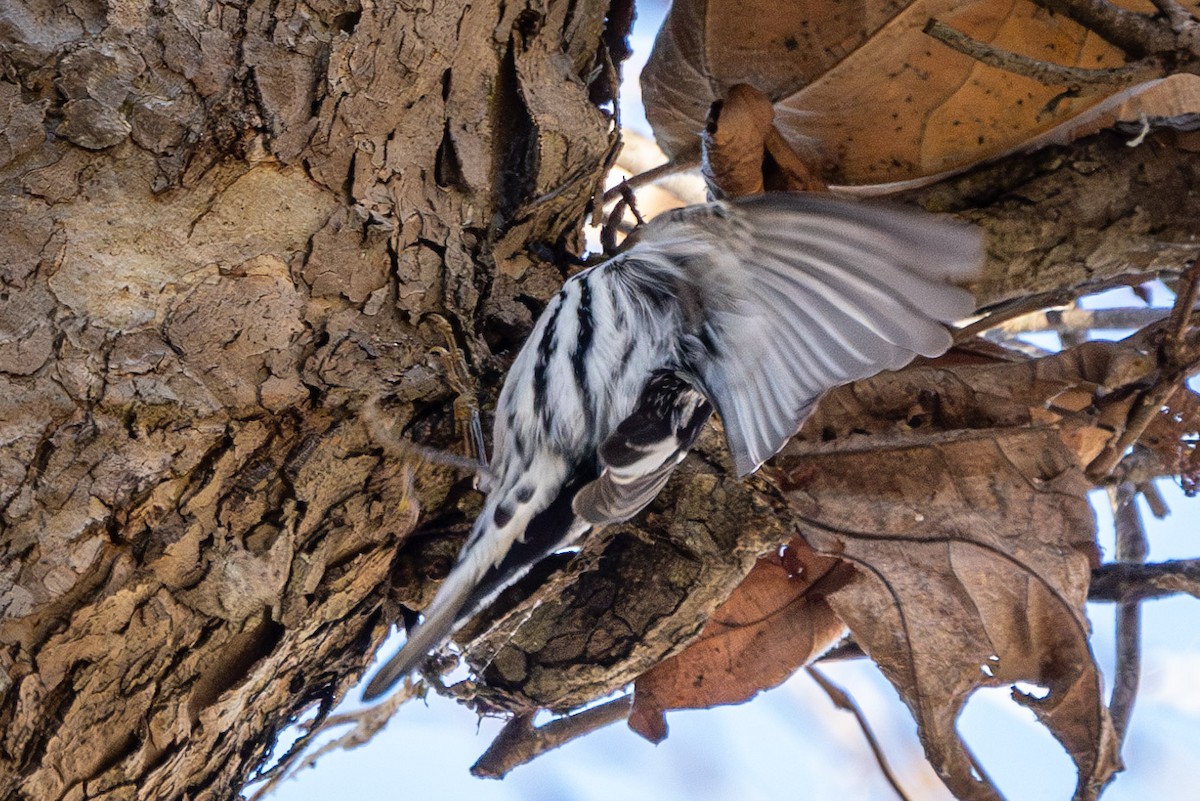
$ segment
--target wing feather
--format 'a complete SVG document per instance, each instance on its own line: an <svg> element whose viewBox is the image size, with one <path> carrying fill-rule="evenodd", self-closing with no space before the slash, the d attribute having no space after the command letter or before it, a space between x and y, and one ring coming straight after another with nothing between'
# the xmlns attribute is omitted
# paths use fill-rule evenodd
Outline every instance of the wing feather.
<svg viewBox="0 0 1200 801"><path fill-rule="evenodd" d="M622 422L598 450L602 471L596 480L584 486L575 497L573 507L576 514L591 524L602 525L624 521L634 516L659 493L711 414L711 407L690 383L671 370L655 371L648 381L633 412Z"/></svg>
<svg viewBox="0 0 1200 801"><path fill-rule="evenodd" d="M680 366L720 413L738 474L751 473L793 435L821 395L833 387L905 365L918 355L937 356L953 343L946 326L973 311L972 295L948 282L975 276L983 260L979 231L923 213L802 194L775 193L676 212L651 223L625 256L653 273L654 287L673 286L681 312Z"/></svg>

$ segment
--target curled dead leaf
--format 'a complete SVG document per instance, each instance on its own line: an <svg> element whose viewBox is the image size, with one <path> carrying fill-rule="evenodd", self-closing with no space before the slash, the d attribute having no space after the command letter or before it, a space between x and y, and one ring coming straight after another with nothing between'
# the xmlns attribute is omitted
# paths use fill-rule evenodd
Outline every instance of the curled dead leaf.
<svg viewBox="0 0 1200 801"><path fill-rule="evenodd" d="M738 84L731 88L724 99L713 104L701 141L702 147L701 171L711 191L717 196L741 196L770 191L821 191L828 187L814 175L813 168L795 151L774 124L774 110L767 96L748 84Z"/></svg>
<svg viewBox="0 0 1200 801"><path fill-rule="evenodd" d="M1186 386L1171 398L1167 407L1150 423L1140 441L1158 460L1164 472L1178 475L1185 493L1194 495L1200 492L1200 395Z"/></svg>
<svg viewBox="0 0 1200 801"><path fill-rule="evenodd" d="M801 540L794 540L783 552L762 558L720 608L713 613L698 639L678 654L658 664L635 681L634 701L629 720L629 727L647 739L657 743L668 735L664 713L670 709L700 708L745 702L761 691L775 687L841 637L845 628L822 596L848 577L839 560L817 554Z"/></svg>

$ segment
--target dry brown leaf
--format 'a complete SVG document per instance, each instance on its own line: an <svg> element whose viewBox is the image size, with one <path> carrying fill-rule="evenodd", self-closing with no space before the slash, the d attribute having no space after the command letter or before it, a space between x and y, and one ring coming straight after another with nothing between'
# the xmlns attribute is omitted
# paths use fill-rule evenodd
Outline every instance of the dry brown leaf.
<svg viewBox="0 0 1200 801"><path fill-rule="evenodd" d="M1080 772L1078 799L1091 799L1119 766L1112 729L1101 695L1101 680L1088 646L1088 627L1083 611L1090 571L1098 562L1092 512L1085 495L1090 486L1072 455L1053 430L1014 429L879 451L843 451L787 462L790 480L784 484L810 542L820 550L838 555L859 567L859 577L828 597L830 604L898 690L914 714L927 755L952 792L960 799L1000 799L997 790L974 775L971 757L957 735L954 722L970 694L978 687L1029 682L1049 690L1041 700L1017 694L1017 700L1031 707L1071 754Z"/></svg>
<svg viewBox="0 0 1200 801"><path fill-rule="evenodd" d="M725 195L733 197L760 193L764 191L763 170L763 158L767 140L773 127L774 110L769 99L759 91L745 84L738 84L730 89L722 103L713 106L702 138L705 157L702 161L702 173L710 186L716 187Z"/></svg>
<svg viewBox="0 0 1200 801"><path fill-rule="evenodd" d="M668 735L664 713L669 709L700 708L745 702L761 691L776 686L839 638L845 628L821 595L837 584L839 559L818 555L798 539L783 552L762 558L728 599L712 615L698 639L680 653L665 660L637 679L629 726L651 742L660 742Z"/></svg>
<svg viewBox="0 0 1200 801"><path fill-rule="evenodd" d="M1120 51L1065 16L1050 14L1027 0L916 0L907 3L878 0L849 4L818 0L790 3L761 0L676 0L641 79L647 115L664 150L670 156L694 150L710 104L736 83L749 83L776 100L777 125L795 149L829 165L828 179L842 184L877 184L918 178L957 169L1003 153L1048 132L1125 88L1110 87L1071 91L1067 85L1049 85L983 64L925 35L924 26L934 18L975 39L1000 48L1069 67L1105 68L1124 64ZM1142 11L1154 9L1145 0L1120 0L1119 5ZM1146 107L1124 108L1135 119Z"/></svg>
<svg viewBox="0 0 1200 801"><path fill-rule="evenodd" d="M904 445L923 432L940 435L967 430L1000 430L1012 427L1053 426L1081 466L1086 466L1100 449L1122 431L1135 396L1127 389L1148 380L1158 368L1155 359L1131 344L1094 341L1049 357L1021 362L989 361L981 350L963 355L956 348L932 365L885 373L830 392L784 453L806 453L814 442L842 441L854 434L871 434L876 445L885 435Z"/></svg>
<svg viewBox="0 0 1200 801"><path fill-rule="evenodd" d="M814 81L891 19L902 4L887 0L835 4L822 0L799 0L789 3L776 0L676 0L656 40L653 53L641 77L646 112L661 147L670 157L696 148L710 105L738 83L750 84L774 99L781 98Z"/></svg>
<svg viewBox="0 0 1200 801"><path fill-rule="evenodd" d="M741 196L770 191L821 191L827 188L774 125L774 109L766 95L748 84L738 84L731 88L723 100L713 105L701 140L702 146L701 172L711 191L717 196Z"/></svg>
<svg viewBox="0 0 1200 801"><path fill-rule="evenodd" d="M1200 113L1200 76L1189 74L1177 74L1113 97L1082 114L1063 129L1056 131L1048 138L1052 141L1068 142L1099 132L1120 122L1147 121L1158 119L1180 118Z"/></svg>
<svg viewBox="0 0 1200 801"><path fill-rule="evenodd" d="M1171 398L1167 407L1152 421L1139 441L1151 450L1166 470L1179 476L1185 493L1195 495L1200 489L1200 444L1200 395L1191 389L1185 387Z"/></svg>
<svg viewBox="0 0 1200 801"><path fill-rule="evenodd" d="M1018 696L1055 732L1080 767L1080 799L1090 798L1119 764L1082 613L1090 569L1098 560L1082 468L1120 428L1134 396L1122 389L1143 382L1155 369L1154 361L1129 343L1092 342L1063 353L1030 362L990 361L981 355L883 375L834 391L780 458L787 494L813 544L858 566L859 574L848 583L842 571L820 579L838 560L823 561L795 542L790 552L803 556L804 576L820 582L816 592L777 556L765 558L711 620L698 641L637 679L630 727L654 742L666 737L665 710L739 703L780 682L815 655L840 629L840 615L895 684L918 719L928 754L954 792L964 799L998 799L994 789L972 778L973 763L953 730L958 711L974 688L1028 681L1051 690L1042 701Z"/></svg>
<svg viewBox="0 0 1200 801"><path fill-rule="evenodd" d="M1092 510L1085 496L1090 486L1082 470L1094 441L1081 452L1072 448L1095 434L1104 441L1113 434L1107 420L1123 420L1129 405L1120 389L1145 377L1154 365L1128 343L1093 343L1034 362L923 368L881 376L834 392L777 463L785 472L781 483L811 546L856 565L856 578L827 596L831 606L896 687L915 716L928 757L957 798L999 800L999 793L980 775L955 730L956 717L975 688L1027 682L1047 689L1042 699L1013 692L1058 738L1078 766L1077 800L1094 799L1120 764L1083 613L1091 567L1098 563Z"/></svg>

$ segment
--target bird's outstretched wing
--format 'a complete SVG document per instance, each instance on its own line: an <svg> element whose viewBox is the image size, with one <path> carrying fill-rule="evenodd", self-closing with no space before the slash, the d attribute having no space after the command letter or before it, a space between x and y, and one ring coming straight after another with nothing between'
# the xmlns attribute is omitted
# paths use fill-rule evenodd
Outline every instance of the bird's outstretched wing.
<svg viewBox="0 0 1200 801"><path fill-rule="evenodd" d="M959 320L974 311L971 294L946 282L971 278L983 263L979 230L914 212L801 194L776 193L682 210L648 225L635 246L625 253L631 276L641 268L656 293L666 284L684 308L681 368L717 408L739 476L753 472L793 435L824 391L907 364L918 355L936 356L948 349L953 339L943 323ZM676 253L674 260L663 259L662 253Z"/></svg>

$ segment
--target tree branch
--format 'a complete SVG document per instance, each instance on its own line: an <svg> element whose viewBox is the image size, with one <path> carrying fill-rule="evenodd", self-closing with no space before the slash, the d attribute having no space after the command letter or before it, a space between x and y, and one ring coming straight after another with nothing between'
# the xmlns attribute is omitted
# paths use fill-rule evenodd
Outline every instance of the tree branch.
<svg viewBox="0 0 1200 801"><path fill-rule="evenodd" d="M1129 414L1125 428L1113 443L1109 444L1088 466L1087 475L1098 483L1108 479L1128 449L1139 440L1155 417L1159 414L1200 360L1200 352L1186 346L1185 337L1192 315L1200 283L1200 258L1194 259L1186 275L1167 324L1167 333L1159 350L1160 374L1157 381L1141 395Z"/></svg>
<svg viewBox="0 0 1200 801"><path fill-rule="evenodd" d="M1093 570L1088 596L1089 601L1117 602L1128 598L1153 599L1183 593L1200 599L1200 559L1188 559L1146 564L1116 563L1105 564Z"/></svg>
<svg viewBox="0 0 1200 801"><path fill-rule="evenodd" d="M1190 27L1196 25L1196 18L1176 0L1150 0L1166 18L1176 33L1182 33Z"/></svg>
<svg viewBox="0 0 1200 801"><path fill-rule="evenodd" d="M1134 330L1162 321L1170 312L1162 308L1122 308L1082 309L1069 307L1061 309L1044 309L993 324L986 330L1001 330L1007 334L1016 334L1052 331L1057 333L1074 332L1086 332L1098 329L1107 330Z"/></svg>
<svg viewBox="0 0 1200 801"><path fill-rule="evenodd" d="M1031 78L1047 86L1098 87L1128 86L1165 76L1167 71L1157 59L1145 58L1117 67L1097 69L1065 66L1012 52L973 38L936 19L930 19L923 32L951 48L980 62L1014 74Z"/></svg>
<svg viewBox="0 0 1200 801"><path fill-rule="evenodd" d="M1174 38L1169 31L1148 17L1116 6L1106 0L1033 0L1039 5L1051 11L1065 15L1103 38L1134 58L1138 58L1151 53L1161 53L1175 49Z"/></svg>
<svg viewBox="0 0 1200 801"><path fill-rule="evenodd" d="M1119 743L1124 743L1140 680L1140 597L1127 597L1118 602L1116 613L1116 662L1113 688L1109 702L1110 712ZM1143 564L1148 549L1145 530L1136 502L1136 489L1131 482L1125 481L1109 491L1116 533L1116 558L1121 564Z"/></svg>
<svg viewBox="0 0 1200 801"><path fill-rule="evenodd" d="M632 702L632 695L624 695L575 714L560 717L540 727L533 726L533 713L525 713L514 716L495 739L489 748L471 768L471 772L475 777L500 779L513 769L573 740L628 717Z"/></svg>

